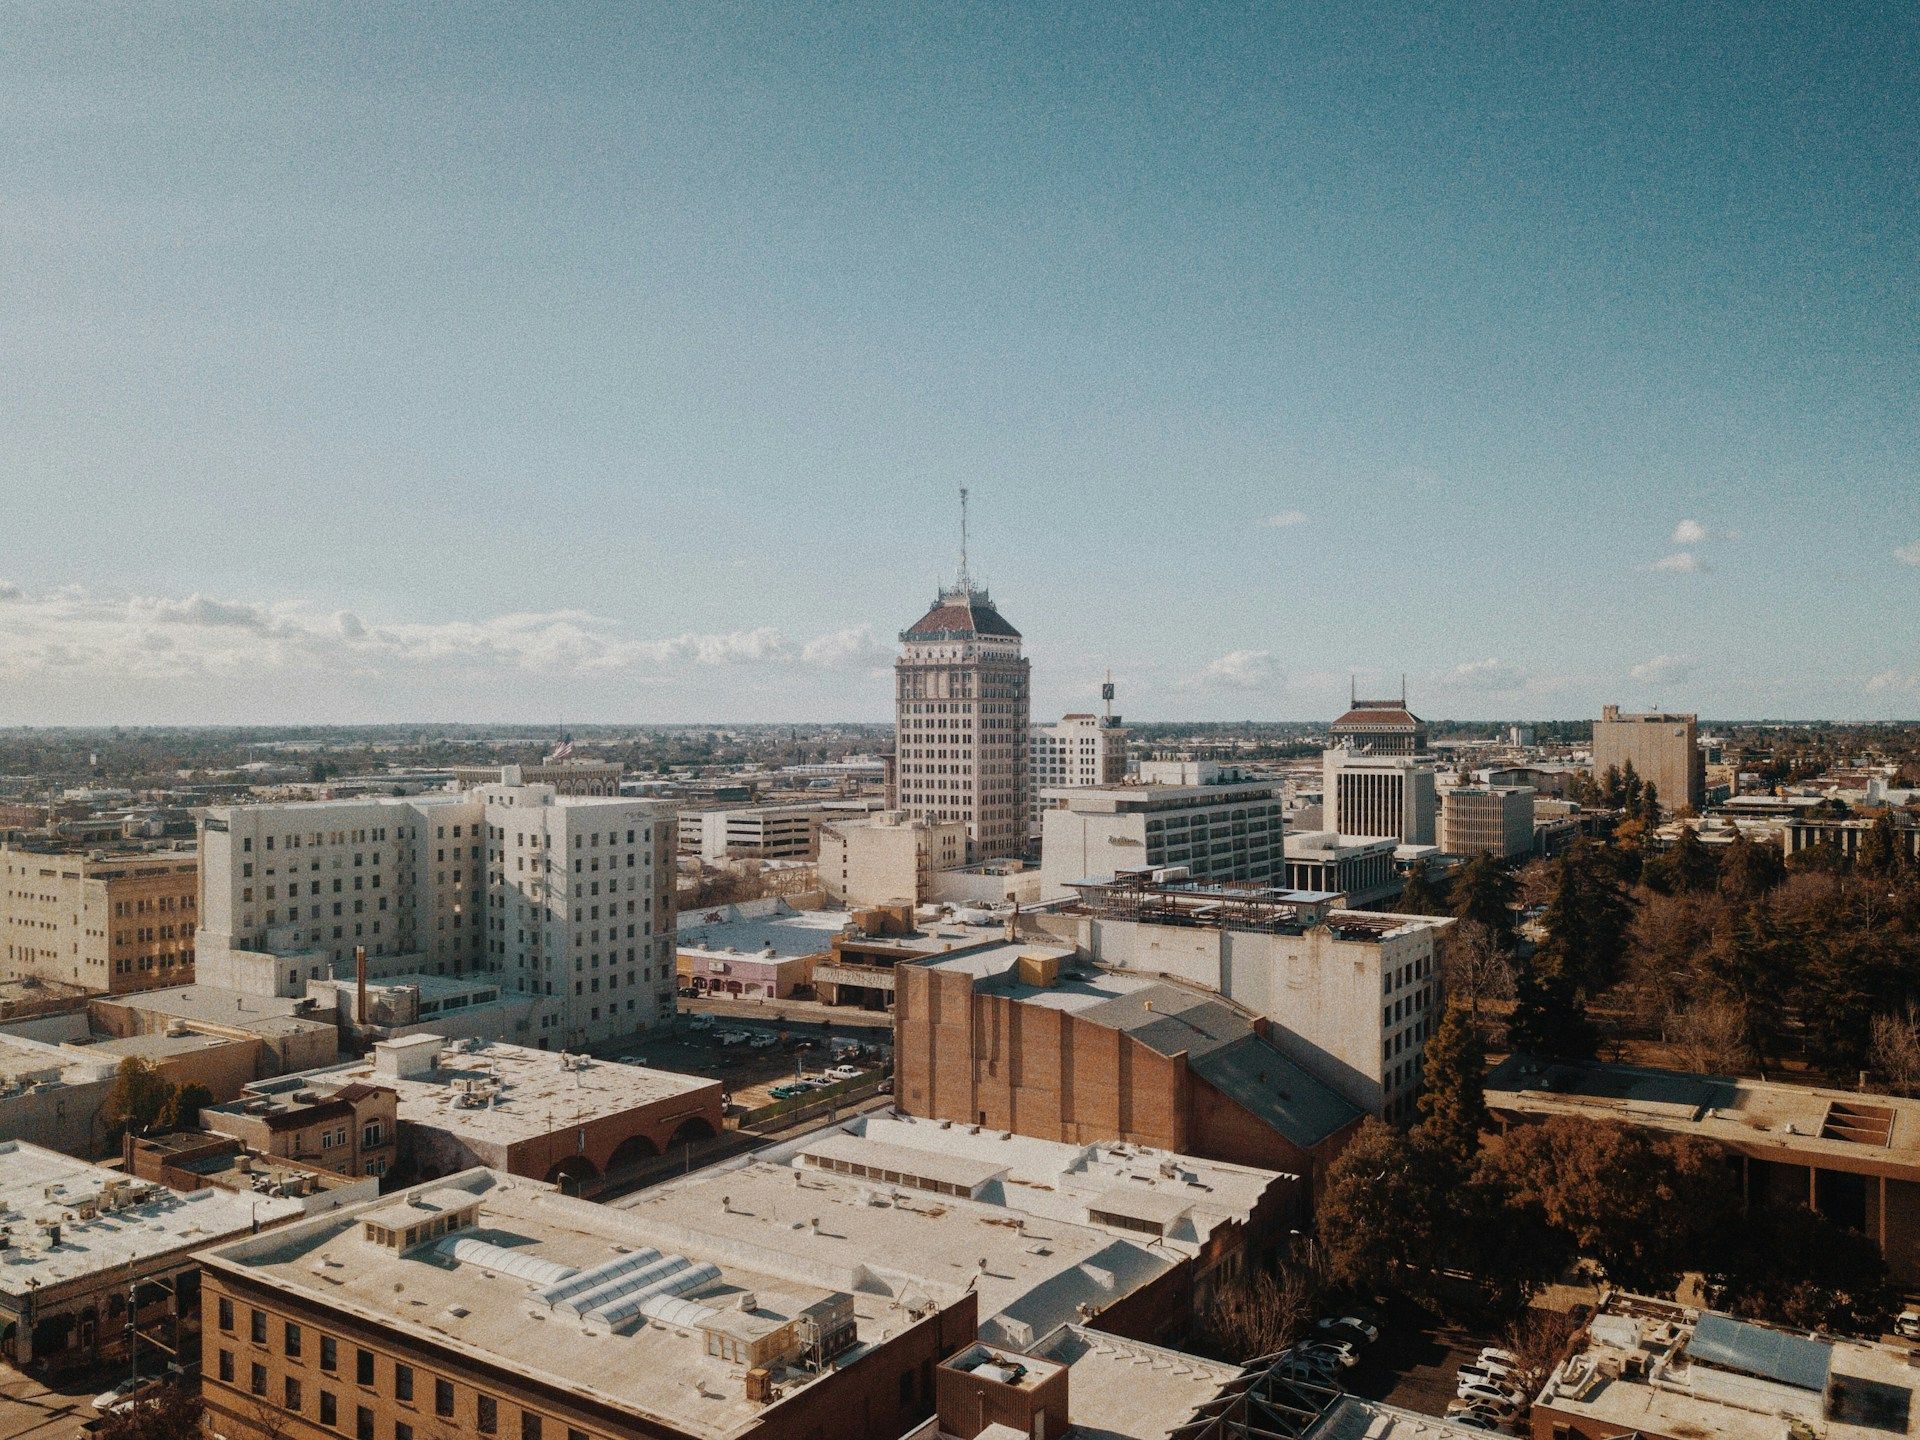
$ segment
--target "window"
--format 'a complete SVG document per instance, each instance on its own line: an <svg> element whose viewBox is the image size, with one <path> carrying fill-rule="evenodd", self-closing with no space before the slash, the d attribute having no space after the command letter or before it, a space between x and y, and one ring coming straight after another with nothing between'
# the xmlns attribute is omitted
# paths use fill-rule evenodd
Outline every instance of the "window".
<svg viewBox="0 0 1920 1440"><path fill-rule="evenodd" d="M375 1383L374 1374L374 1357L372 1353L361 1348L356 1354L356 1380L359 1385L371 1387Z"/></svg>
<svg viewBox="0 0 1920 1440"><path fill-rule="evenodd" d="M319 1362L321 1369L328 1372L335 1372L338 1366L337 1343L335 1337L323 1334L320 1338Z"/></svg>
<svg viewBox="0 0 1920 1440"><path fill-rule="evenodd" d="M285 1341L284 1346L286 1356L290 1358L300 1358L302 1351L302 1333L299 1325L292 1322L285 1322Z"/></svg>
<svg viewBox="0 0 1920 1440"><path fill-rule="evenodd" d="M250 1336L252 1343L262 1346L267 1345L267 1317L264 1311L253 1309L250 1313Z"/></svg>
<svg viewBox="0 0 1920 1440"><path fill-rule="evenodd" d="M234 1378L235 1369L233 1352L223 1349L218 1352L218 1374L221 1381L231 1383Z"/></svg>
<svg viewBox="0 0 1920 1440"><path fill-rule="evenodd" d="M253 1363L250 1367L250 1392L255 1396L264 1397L267 1392L267 1373L265 1367L258 1363Z"/></svg>
<svg viewBox="0 0 1920 1440"><path fill-rule="evenodd" d="M374 1416L372 1410L364 1406L358 1406L356 1410L356 1424L355 1428L356 1440L375 1440L375 1431Z"/></svg>
<svg viewBox="0 0 1920 1440"><path fill-rule="evenodd" d="M444 1418L451 1417L454 1412L454 1393L452 1383L442 1378L436 1378L434 1385L435 1394L434 1409L437 1416Z"/></svg>
<svg viewBox="0 0 1920 1440"><path fill-rule="evenodd" d="M319 1407L319 1419L321 1424L330 1427L337 1426L337 1401L333 1392L321 1390L318 1397Z"/></svg>
<svg viewBox="0 0 1920 1440"><path fill-rule="evenodd" d="M228 1297L223 1296L218 1299L217 1311L219 1329L231 1333L234 1328L234 1308L232 1300Z"/></svg>
<svg viewBox="0 0 1920 1440"><path fill-rule="evenodd" d="M541 1440L542 1426L542 1417L534 1413L523 1411L521 1417L521 1440Z"/></svg>
<svg viewBox="0 0 1920 1440"><path fill-rule="evenodd" d="M396 1421L394 1425L394 1440L413 1440L413 1429L409 1423L402 1421Z"/></svg>
<svg viewBox="0 0 1920 1440"><path fill-rule="evenodd" d="M413 1399L414 1391L414 1372L410 1365L396 1362L394 1369L394 1393L397 1400L410 1403Z"/></svg>
<svg viewBox="0 0 1920 1440"><path fill-rule="evenodd" d="M492 1397L484 1394L476 1397L476 1429L483 1434L496 1434L498 1429L497 1401Z"/></svg>
<svg viewBox="0 0 1920 1440"><path fill-rule="evenodd" d="M300 1380L290 1376L284 1379L284 1408L297 1414L302 1408L302 1390Z"/></svg>

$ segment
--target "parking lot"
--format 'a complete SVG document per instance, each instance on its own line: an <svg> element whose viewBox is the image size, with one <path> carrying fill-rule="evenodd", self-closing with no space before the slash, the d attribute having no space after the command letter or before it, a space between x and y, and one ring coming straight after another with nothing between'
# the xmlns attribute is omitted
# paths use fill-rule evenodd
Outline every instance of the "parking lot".
<svg viewBox="0 0 1920 1440"><path fill-rule="evenodd" d="M831 1056L832 1041L858 1042L867 1052L851 1062L864 1069L879 1068L890 1054L890 1032L822 1023L751 1018L714 1018L711 1030L694 1030L692 1017L682 1015L669 1029L594 1047L600 1058L626 1059L655 1068L719 1079L727 1085L732 1106L749 1110L770 1101L770 1088L803 1073L816 1074L836 1062ZM748 1044L722 1045L717 1037L727 1029L774 1038L774 1044L760 1049Z"/></svg>
<svg viewBox="0 0 1920 1440"><path fill-rule="evenodd" d="M1397 1304L1385 1309L1379 1341L1362 1347L1359 1363L1341 1372L1338 1383L1355 1395L1421 1413L1439 1416L1456 1397L1457 1376L1462 1365L1474 1361L1482 1347L1499 1343L1496 1337L1445 1324L1413 1305Z"/></svg>

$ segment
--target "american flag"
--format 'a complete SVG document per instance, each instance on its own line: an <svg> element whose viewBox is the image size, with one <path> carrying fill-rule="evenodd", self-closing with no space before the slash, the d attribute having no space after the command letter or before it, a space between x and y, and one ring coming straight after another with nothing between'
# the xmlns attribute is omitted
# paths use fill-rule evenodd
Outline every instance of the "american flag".
<svg viewBox="0 0 1920 1440"><path fill-rule="evenodd" d="M572 756L574 748L573 743L570 737L563 737L554 747L545 759L548 763L567 759Z"/></svg>

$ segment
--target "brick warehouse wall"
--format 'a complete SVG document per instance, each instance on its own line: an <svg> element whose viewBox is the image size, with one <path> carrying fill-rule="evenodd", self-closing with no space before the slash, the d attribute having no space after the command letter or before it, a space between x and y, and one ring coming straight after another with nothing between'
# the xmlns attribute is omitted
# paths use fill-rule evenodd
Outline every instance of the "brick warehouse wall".
<svg viewBox="0 0 1920 1440"><path fill-rule="evenodd" d="M373 1440L525 1440L524 1418L533 1418L541 1440L691 1440L680 1428L506 1371L458 1350L396 1333L212 1265L204 1281L201 1349L208 1433L222 1440L349 1440L361 1434L362 1415ZM975 1297L971 1295L864 1352L860 1359L762 1412L740 1440L893 1440L933 1413L937 1362L972 1341L978 1324ZM482 1396L493 1401L493 1429L483 1429ZM369 1383L361 1383L361 1355L367 1356ZM331 1397L331 1420L323 1419L323 1396ZM297 1335L297 1354L290 1354L289 1325ZM333 1367L326 1367L327 1339L332 1341ZM440 1381L450 1387L443 1415Z"/></svg>

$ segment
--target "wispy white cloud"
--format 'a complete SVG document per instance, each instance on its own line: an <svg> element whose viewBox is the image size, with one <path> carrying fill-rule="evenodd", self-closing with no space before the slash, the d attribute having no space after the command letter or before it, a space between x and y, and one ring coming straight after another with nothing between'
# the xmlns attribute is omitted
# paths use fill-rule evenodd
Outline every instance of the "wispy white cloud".
<svg viewBox="0 0 1920 1440"><path fill-rule="evenodd" d="M1920 540L1915 541L1898 547L1892 552L1895 559L1899 562L1906 565L1920 567ZM0 597L4 596L4 587L0 585Z"/></svg>
<svg viewBox="0 0 1920 1440"><path fill-rule="evenodd" d="M1676 525L1670 538L1670 544L1677 546L1683 546L1699 544L1708 538L1708 532L1705 526L1697 520L1683 517Z"/></svg>
<svg viewBox="0 0 1920 1440"><path fill-rule="evenodd" d="M1308 522L1308 517L1304 512L1297 509L1289 509L1265 517L1259 523L1264 527L1281 529L1297 527Z"/></svg>
<svg viewBox="0 0 1920 1440"><path fill-rule="evenodd" d="M804 663L833 670L878 669L891 664L894 654L893 649L880 639L870 624L847 628L817 637L802 648L801 657Z"/></svg>
<svg viewBox="0 0 1920 1440"><path fill-rule="evenodd" d="M1920 674L1890 669L1870 677L1863 688L1870 694L1899 694L1920 693Z"/></svg>
<svg viewBox="0 0 1920 1440"><path fill-rule="evenodd" d="M1526 684L1527 672L1519 666L1493 657L1458 664L1443 677L1443 682L1464 688L1488 692L1501 692L1517 690Z"/></svg>
<svg viewBox="0 0 1920 1440"><path fill-rule="evenodd" d="M1633 680L1649 683L1678 682L1691 678L1697 672L1697 663L1692 656L1669 654L1662 654L1632 666L1628 673Z"/></svg>
<svg viewBox="0 0 1920 1440"><path fill-rule="evenodd" d="M1709 567L1697 555L1689 551L1682 551L1667 555L1651 563L1649 567L1652 571L1664 573L1687 574L1708 573Z"/></svg>
<svg viewBox="0 0 1920 1440"><path fill-rule="evenodd" d="M1226 653L1206 665L1198 677L1199 683L1233 689L1257 689L1273 685L1283 679L1271 651L1258 649L1241 649Z"/></svg>

